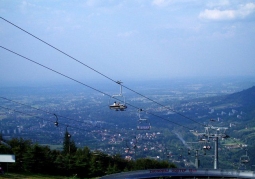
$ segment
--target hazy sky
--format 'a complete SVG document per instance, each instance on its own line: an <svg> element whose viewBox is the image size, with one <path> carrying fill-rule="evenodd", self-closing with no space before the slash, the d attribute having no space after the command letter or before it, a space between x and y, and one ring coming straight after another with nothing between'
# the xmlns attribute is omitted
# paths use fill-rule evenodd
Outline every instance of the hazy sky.
<svg viewBox="0 0 255 179"><path fill-rule="evenodd" d="M58 48L82 62L115 80L136 79L168 79L177 77L232 76L255 76L255 0L249 0L92 0L82 1L74 0L70 1L58 0L17 0L13 1L7 0L0 0L0 13L2 17ZM4 21L0 18L0 45L16 52L62 73L79 80L90 80L102 78L98 74L70 59ZM0 48L0 83L10 82L45 81L60 80L64 78Z"/></svg>

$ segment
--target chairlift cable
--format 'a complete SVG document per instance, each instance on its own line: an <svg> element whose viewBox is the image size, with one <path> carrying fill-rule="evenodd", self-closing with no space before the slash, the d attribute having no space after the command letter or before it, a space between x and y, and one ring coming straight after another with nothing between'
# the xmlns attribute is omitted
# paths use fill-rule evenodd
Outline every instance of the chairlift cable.
<svg viewBox="0 0 255 179"><path fill-rule="evenodd" d="M248 156L252 156L249 158L255 158L255 155L254 154L249 152L249 149L248 151L246 146L246 150L245 148L246 152L250 155ZM234 140L235 143L239 145L239 144L233 137L232 140ZM242 149L244 149L243 146Z"/></svg>
<svg viewBox="0 0 255 179"><path fill-rule="evenodd" d="M102 126L96 126L98 125L93 126L92 124L84 122L85 121L81 121L71 118L67 117L54 113L49 112L38 108L33 107L23 103L19 102L3 97L0 96L0 98L1 98L8 101L18 104L31 108L35 109L39 111L41 111L45 113L57 116L63 118L68 119L70 122L70 120L78 122L82 124L89 125L96 128L101 129L106 129L101 127ZM58 124L59 124L59 123L57 120Z"/></svg>
<svg viewBox="0 0 255 179"><path fill-rule="evenodd" d="M5 50L10 52L20 57L36 64L51 71L60 75L71 80L80 84L89 88L105 95L109 97L111 97L118 100L123 102L123 101L118 99L118 98L113 97L110 95L95 88L88 85L73 78L68 76L53 69L39 63L22 55L15 52L2 46L0 46L2 48ZM177 125L188 129L191 130L192 130L191 128L183 126L183 125L177 123L164 118L159 116L152 113L147 112L147 113L155 116L162 119ZM125 103L132 107L137 108L135 109L140 109L140 108L128 103Z"/></svg>
<svg viewBox="0 0 255 179"><path fill-rule="evenodd" d="M6 107L0 106L0 108L12 111L18 113L25 115L26 115L37 118L38 119L39 119L51 122L51 123L55 123L53 122L55 121L47 119L40 117L24 112L23 112L13 109ZM76 130L84 131L84 129L82 128L76 127L67 123L59 122L57 123L61 126L60 127L64 126L65 128L69 127L73 129L78 129ZM111 130L115 132L117 131Z"/></svg>
<svg viewBox="0 0 255 179"><path fill-rule="evenodd" d="M15 24L2 17L0 17L3 20L17 28L31 36L45 44L56 50L61 53L77 62L86 67L97 73L115 83L120 84L120 81L116 81L100 72L97 70L89 66L77 59L68 54L56 47L45 41L29 32ZM205 125L201 123L176 111L166 106L161 104L161 103L156 102L156 101L149 98L142 94L135 91L130 88L123 85L121 85L125 88L153 102L165 108L166 109L171 111L181 116L198 124L203 126ZM96 91L98 91L97 89Z"/></svg>
<svg viewBox="0 0 255 179"><path fill-rule="evenodd" d="M0 108L7 109L5 110L10 110L14 112L26 115L30 115L29 116L44 120L54 123L54 121L40 117L33 115L23 112L9 108L1 106L0 107ZM85 130L77 127L71 126L65 123L60 123L58 124L62 124L62 125L70 127L76 129L83 130L83 131Z"/></svg>
<svg viewBox="0 0 255 179"><path fill-rule="evenodd" d="M152 102L156 103L157 104L162 107L163 107L168 110L173 112L181 116L194 122L200 125L205 126L204 124L198 122L193 119L182 114L166 106L161 104L162 103L159 103L156 101L149 98L142 94L135 91L130 88L127 87L123 85L123 87L141 96L151 101Z"/></svg>
<svg viewBox="0 0 255 179"><path fill-rule="evenodd" d="M3 97L0 96L0 98L1 98L8 101L18 104L31 108L35 109L36 110L41 111L48 114L52 115L56 115L56 116L64 118L70 120L75 121L81 123L88 124L90 123L85 123L85 122L74 119L67 117L54 113L49 112L42 109L37 108L32 106L30 106L26 104L12 100L7 98Z"/></svg>
<svg viewBox="0 0 255 179"><path fill-rule="evenodd" d="M27 60L36 64L49 70L60 75L65 77L69 79L85 86L98 92L108 96L110 97L110 95L103 92L97 89L85 84L85 83L79 81L73 78L68 76L53 69L39 63L24 56L13 51L2 46L0 46L1 48L5 49L5 50L10 52Z"/></svg>
<svg viewBox="0 0 255 179"><path fill-rule="evenodd" d="M70 55L59 49L47 42L36 36L20 27L11 22L6 19L2 17L0 17L2 19L12 25L26 33L31 36L35 38L40 41L56 50L70 58L83 65L99 74L107 78L112 81L116 82L117 84L117 82L103 74L89 66L73 57Z"/></svg>

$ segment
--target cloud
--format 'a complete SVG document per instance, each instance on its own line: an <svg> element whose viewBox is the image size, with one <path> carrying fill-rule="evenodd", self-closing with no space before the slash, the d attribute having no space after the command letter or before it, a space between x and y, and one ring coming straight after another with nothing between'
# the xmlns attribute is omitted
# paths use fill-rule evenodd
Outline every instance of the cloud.
<svg viewBox="0 0 255 179"><path fill-rule="evenodd" d="M243 17L245 17L253 13L254 11L255 13L255 4L253 3L248 3L248 4L241 6L241 7L238 13Z"/></svg>
<svg viewBox="0 0 255 179"><path fill-rule="evenodd" d="M235 17L235 11L231 10L223 10L223 11L216 9L210 10L206 9L206 10L200 13L199 16L200 18L205 19L217 20L221 20L234 19Z"/></svg>
<svg viewBox="0 0 255 179"><path fill-rule="evenodd" d="M234 10L232 9L225 10L215 9L209 10L211 9L206 9L202 12L199 14L199 18L203 19L216 20L231 20L235 19L244 18L251 14L255 12L255 4L253 3L248 3L244 5L240 5L239 8Z"/></svg>

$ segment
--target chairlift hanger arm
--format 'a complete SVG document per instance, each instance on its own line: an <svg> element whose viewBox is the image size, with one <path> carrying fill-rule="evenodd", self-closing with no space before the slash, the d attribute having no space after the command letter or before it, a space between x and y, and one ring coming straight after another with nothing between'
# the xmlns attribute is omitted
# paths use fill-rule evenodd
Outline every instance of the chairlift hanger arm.
<svg viewBox="0 0 255 179"><path fill-rule="evenodd" d="M56 124L54 125L58 127L58 118L56 114L54 113L55 118L56 116L56 120L54 124Z"/></svg>
<svg viewBox="0 0 255 179"><path fill-rule="evenodd" d="M119 96L122 96L122 84L120 84L124 82L119 81L115 82L120 85L120 92Z"/></svg>

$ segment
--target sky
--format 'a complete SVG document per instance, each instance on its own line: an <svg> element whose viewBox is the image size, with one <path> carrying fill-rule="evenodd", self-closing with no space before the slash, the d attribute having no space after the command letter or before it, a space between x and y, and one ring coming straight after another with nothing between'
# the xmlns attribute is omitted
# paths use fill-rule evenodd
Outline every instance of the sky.
<svg viewBox="0 0 255 179"><path fill-rule="evenodd" d="M12 53L2 48L3 47L65 75L78 80L96 80L106 78L90 69L91 68L112 79L117 80L135 80L164 79L194 77L255 76L255 0L249 0L86 0L82 1L76 0L71 1L55 0L19 0L15 1L5 0L0 0L0 79L1 83L50 82L65 80L70 80L60 75ZM90 67L89 68L66 56L29 35L2 19L3 18L7 20L62 51Z"/></svg>

